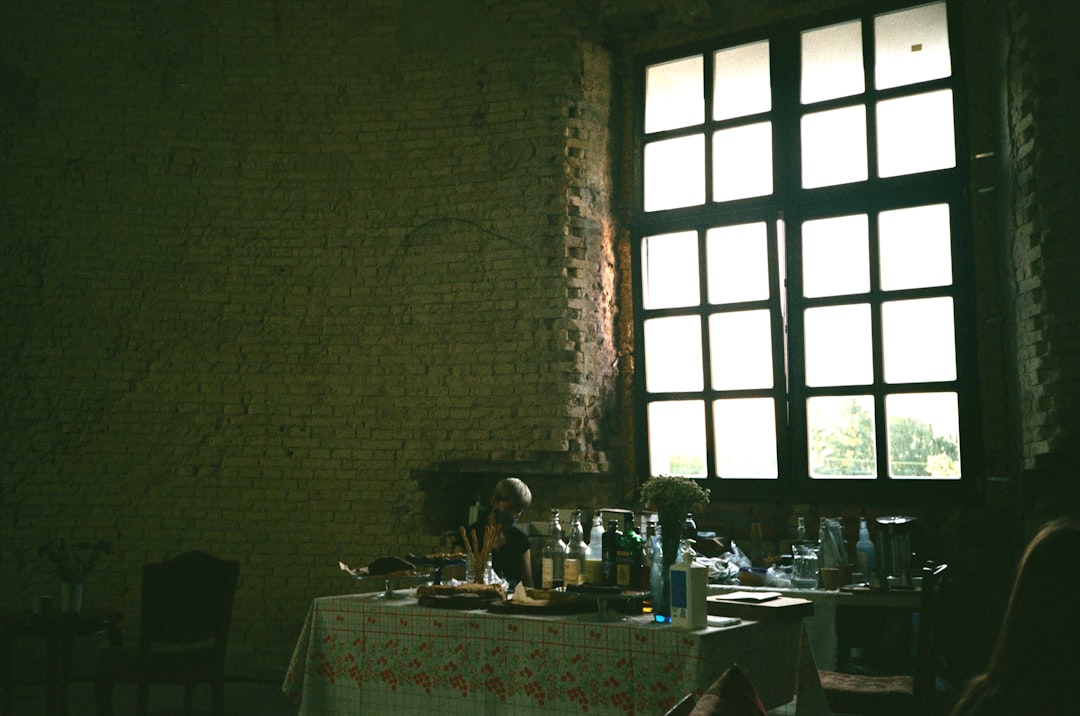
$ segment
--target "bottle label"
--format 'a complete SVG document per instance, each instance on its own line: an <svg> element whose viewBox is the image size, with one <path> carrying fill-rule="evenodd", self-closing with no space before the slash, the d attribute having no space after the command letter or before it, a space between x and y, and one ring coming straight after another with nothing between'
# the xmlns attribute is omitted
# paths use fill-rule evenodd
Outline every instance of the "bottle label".
<svg viewBox="0 0 1080 716"><path fill-rule="evenodd" d="M581 566L579 560L575 558L567 558L564 564L564 580L566 585L577 585L579 582L579 576L581 572Z"/></svg>
<svg viewBox="0 0 1080 716"><path fill-rule="evenodd" d="M552 559L544 557L546 558L542 558L541 575L541 587L547 589L553 588L554 578L554 563Z"/></svg>

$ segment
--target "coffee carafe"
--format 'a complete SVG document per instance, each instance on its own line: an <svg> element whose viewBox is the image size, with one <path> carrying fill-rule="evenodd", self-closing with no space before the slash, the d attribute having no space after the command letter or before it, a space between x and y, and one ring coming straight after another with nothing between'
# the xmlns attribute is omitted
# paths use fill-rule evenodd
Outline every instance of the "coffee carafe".
<svg viewBox="0 0 1080 716"><path fill-rule="evenodd" d="M876 518L879 533L878 548L878 555L880 562L880 568L890 586L911 587L911 578L913 547L913 534L917 518L910 516L886 516Z"/></svg>

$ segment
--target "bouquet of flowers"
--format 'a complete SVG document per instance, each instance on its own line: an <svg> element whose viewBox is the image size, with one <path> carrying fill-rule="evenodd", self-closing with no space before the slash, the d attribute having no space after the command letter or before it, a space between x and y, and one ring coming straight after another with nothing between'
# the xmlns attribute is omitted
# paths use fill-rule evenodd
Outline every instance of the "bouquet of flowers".
<svg viewBox="0 0 1080 716"><path fill-rule="evenodd" d="M112 554L112 545L106 541L68 543L61 539L53 539L39 547L39 555L48 560L56 570L61 581L67 583L82 583L101 557L107 554Z"/></svg>
<svg viewBox="0 0 1080 716"><path fill-rule="evenodd" d="M673 561L687 513L691 511L694 506L707 504L710 497L709 490L702 488L695 479L672 476L657 476L646 480L641 489L641 499L645 506L657 511L662 534L665 567Z"/></svg>
<svg viewBox="0 0 1080 716"><path fill-rule="evenodd" d="M670 476L659 476L651 478L644 483L641 490L641 499L646 506L655 509L662 517L666 514L673 514L680 520L684 519L687 512L696 505L702 505L708 503L710 495L708 490L700 487L694 479Z"/></svg>

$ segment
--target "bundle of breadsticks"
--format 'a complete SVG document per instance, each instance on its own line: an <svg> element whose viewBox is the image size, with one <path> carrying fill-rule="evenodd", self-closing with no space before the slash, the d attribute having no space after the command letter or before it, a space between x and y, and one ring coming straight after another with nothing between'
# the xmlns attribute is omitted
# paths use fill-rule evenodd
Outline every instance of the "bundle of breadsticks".
<svg viewBox="0 0 1080 716"><path fill-rule="evenodd" d="M479 541L475 529L470 530L468 535L464 526L459 527L462 536L466 552L473 566L473 578L475 582L482 583L484 579L484 574L489 556L494 548L496 539L500 528L494 521L492 514L484 528L484 535L483 542Z"/></svg>

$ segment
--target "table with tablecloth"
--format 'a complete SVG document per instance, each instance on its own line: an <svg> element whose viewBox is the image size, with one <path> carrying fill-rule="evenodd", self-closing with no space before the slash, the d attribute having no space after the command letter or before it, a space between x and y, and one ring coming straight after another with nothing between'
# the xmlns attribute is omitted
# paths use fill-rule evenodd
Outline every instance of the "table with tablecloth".
<svg viewBox="0 0 1080 716"><path fill-rule="evenodd" d="M300 715L339 716L374 713L415 714L485 713L527 714L532 713L661 714L690 691L699 693L735 662L750 676L765 704L771 708L792 701L803 631L799 620L749 621L711 619L708 628L690 631L654 622L647 614L603 622L598 613L542 616L438 609L418 605L416 599L381 600L368 594L316 598L310 607L283 684L283 691L300 704Z"/></svg>

